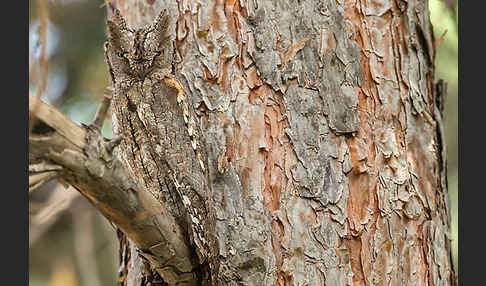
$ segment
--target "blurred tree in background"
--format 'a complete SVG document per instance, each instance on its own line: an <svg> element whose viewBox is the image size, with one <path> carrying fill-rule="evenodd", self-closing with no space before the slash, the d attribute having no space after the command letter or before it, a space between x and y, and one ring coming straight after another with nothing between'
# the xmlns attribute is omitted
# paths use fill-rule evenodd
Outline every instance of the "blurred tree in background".
<svg viewBox="0 0 486 286"><path fill-rule="evenodd" d="M46 55L48 63L47 84L42 99L60 110L76 123L89 122L95 114L97 105L103 96L103 91L108 84L108 76L103 53L103 45L106 38L105 25L106 9L101 7L102 1L61 0L63 1L30 1L29 14L29 85L31 94L36 94L41 82L40 64L42 53L42 46L40 42L42 6L48 13L46 29ZM30 285L91 285L95 286L114 285L118 265L117 256L118 247L115 230L110 224L88 201L72 188L67 189L53 181L30 194L30 216L29 245L30 249L29 270ZM104 126L104 136L111 138L111 127L108 120Z"/></svg>
<svg viewBox="0 0 486 286"><path fill-rule="evenodd" d="M431 21L434 27L434 32L435 38L439 40L444 33L446 33L442 42L439 42L436 58L436 80L443 79L447 84L447 95L445 100L444 115L444 120L446 140L448 171L448 186L451 202L451 230L453 239L452 244L455 265L458 270L457 260L458 246L458 138L457 134L458 130L458 25L457 0L449 1L431 0L429 3Z"/></svg>
<svg viewBox="0 0 486 286"><path fill-rule="evenodd" d="M43 27L47 34L45 53L47 64L47 84L41 99L57 107L76 123L87 123L91 121L103 96L103 91L108 85L108 76L103 53L103 44L106 38L105 26L106 10L102 1L70 0L46 1L37 1L31 0L29 10L29 85L31 94L36 94L42 81L40 64L42 57L41 33ZM29 243L30 251L29 268L30 285L114 285L118 264L117 257L118 245L114 228L75 190L66 189L54 181L30 193L30 218ZM458 112L458 68L457 1L429 0L431 20L434 26L435 39L439 39L447 31L437 50L436 65L436 80L443 79L447 82L448 92L445 103L444 118L447 139L448 183L451 198L452 238L454 261L457 270L457 231L458 157L457 148ZM103 131L105 137L111 138L111 125L106 120ZM42 27L42 13L47 13L46 26Z"/></svg>

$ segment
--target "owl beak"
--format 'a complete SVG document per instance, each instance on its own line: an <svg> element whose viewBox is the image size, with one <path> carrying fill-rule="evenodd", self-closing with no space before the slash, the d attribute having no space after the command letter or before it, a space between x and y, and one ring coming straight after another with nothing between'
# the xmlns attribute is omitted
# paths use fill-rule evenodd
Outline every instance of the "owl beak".
<svg viewBox="0 0 486 286"><path fill-rule="evenodd" d="M144 71L140 73L140 78L142 81L143 82L148 74L150 72L148 71Z"/></svg>

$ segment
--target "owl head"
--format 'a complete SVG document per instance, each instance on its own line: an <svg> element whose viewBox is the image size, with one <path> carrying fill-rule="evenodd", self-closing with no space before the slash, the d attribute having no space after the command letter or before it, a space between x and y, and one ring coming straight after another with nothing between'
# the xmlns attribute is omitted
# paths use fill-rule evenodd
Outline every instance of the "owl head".
<svg viewBox="0 0 486 286"><path fill-rule="evenodd" d="M148 76L155 74L162 76L170 73L173 53L172 43L170 39L169 29L169 17L166 10L162 11L150 26L135 30L128 27L124 19L117 8L112 8L113 13L111 18L107 20L107 27L109 40L105 45L108 59L111 63L112 70L114 78L124 78L128 77L137 80L143 80Z"/></svg>

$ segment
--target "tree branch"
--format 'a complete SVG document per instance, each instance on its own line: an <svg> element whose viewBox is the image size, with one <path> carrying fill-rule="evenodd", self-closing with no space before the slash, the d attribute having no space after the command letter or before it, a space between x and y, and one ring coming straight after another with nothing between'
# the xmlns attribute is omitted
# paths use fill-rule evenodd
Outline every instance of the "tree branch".
<svg viewBox="0 0 486 286"><path fill-rule="evenodd" d="M100 129L93 125L80 127L66 117L56 109L42 102L36 97L30 96L29 109L31 120L36 120L29 138L29 152L30 164L53 164L61 166L62 170L56 170L58 180L69 183L91 202L104 216L122 230L134 243L140 250L140 254L148 260L153 268L171 285L183 282L187 285L198 285L197 277L198 265L193 251L189 245L182 229L159 202L149 193L140 189L132 179L131 175L123 167L119 159L106 148L108 142L101 136ZM30 170L36 170L33 166Z"/></svg>

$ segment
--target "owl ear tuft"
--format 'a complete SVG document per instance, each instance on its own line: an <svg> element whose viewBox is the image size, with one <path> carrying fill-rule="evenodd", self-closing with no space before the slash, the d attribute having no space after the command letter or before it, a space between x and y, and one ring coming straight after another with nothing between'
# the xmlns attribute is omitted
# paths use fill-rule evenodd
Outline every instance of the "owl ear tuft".
<svg viewBox="0 0 486 286"><path fill-rule="evenodd" d="M112 14L111 18L107 20L107 25L108 35L111 41L112 40L118 40L120 39L122 34L122 30L126 30L127 29L127 25L124 18L123 17L118 9L116 8L110 3L109 6L111 8Z"/></svg>
<svg viewBox="0 0 486 286"><path fill-rule="evenodd" d="M169 16L167 10L162 10L157 17L154 23L153 24L153 28L156 32L157 34L161 36L161 39L165 39L170 37L169 32L169 27L170 21Z"/></svg>
<svg viewBox="0 0 486 286"><path fill-rule="evenodd" d="M122 29L126 29L127 27L126 22L121 13L112 3L109 3L109 5L111 12L111 20L117 23Z"/></svg>

